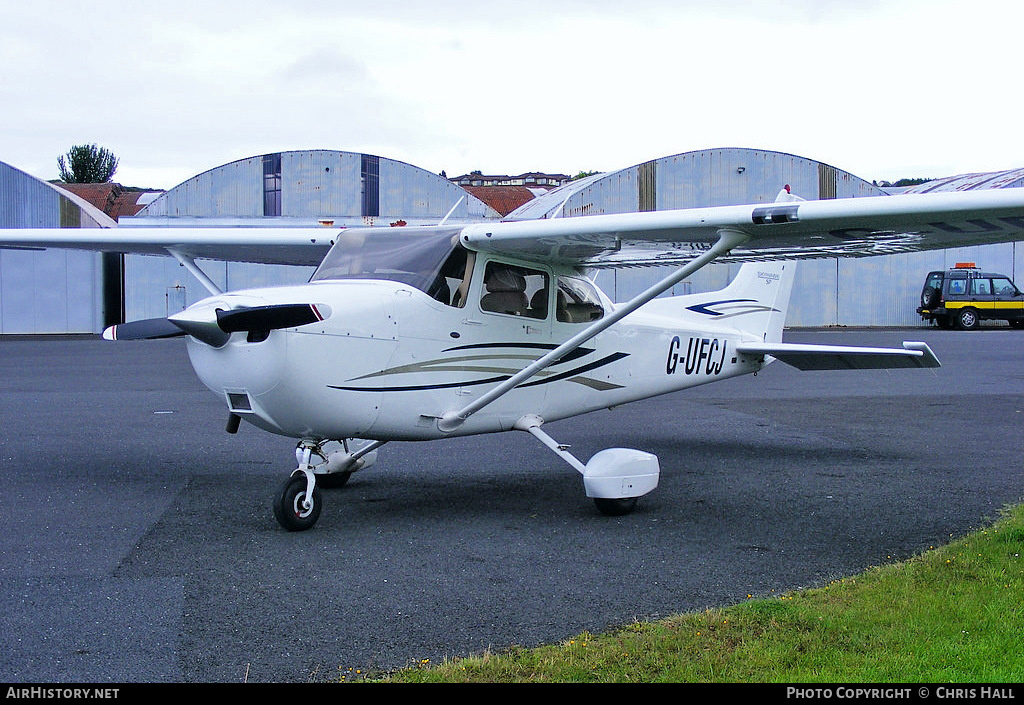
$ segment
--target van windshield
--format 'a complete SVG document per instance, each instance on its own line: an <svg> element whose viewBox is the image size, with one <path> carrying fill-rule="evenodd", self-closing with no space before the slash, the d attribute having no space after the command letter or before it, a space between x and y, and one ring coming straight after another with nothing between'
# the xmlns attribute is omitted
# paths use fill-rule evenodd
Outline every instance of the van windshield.
<svg viewBox="0 0 1024 705"><path fill-rule="evenodd" d="M310 281L353 279L372 279L398 281L426 291L437 277L440 270L455 248L460 228L432 228L397 227L356 229L342 231L329 252L311 277Z"/></svg>

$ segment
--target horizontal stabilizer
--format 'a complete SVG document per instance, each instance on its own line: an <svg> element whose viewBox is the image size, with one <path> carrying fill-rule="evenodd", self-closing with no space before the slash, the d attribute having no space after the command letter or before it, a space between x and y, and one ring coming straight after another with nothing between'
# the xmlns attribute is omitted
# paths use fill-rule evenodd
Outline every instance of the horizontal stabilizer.
<svg viewBox="0 0 1024 705"><path fill-rule="evenodd" d="M756 355L768 355L802 370L879 369L904 368L939 368L940 363L928 345L922 342L903 342L904 349L815 345L776 343L745 343L737 346L737 353Z"/></svg>

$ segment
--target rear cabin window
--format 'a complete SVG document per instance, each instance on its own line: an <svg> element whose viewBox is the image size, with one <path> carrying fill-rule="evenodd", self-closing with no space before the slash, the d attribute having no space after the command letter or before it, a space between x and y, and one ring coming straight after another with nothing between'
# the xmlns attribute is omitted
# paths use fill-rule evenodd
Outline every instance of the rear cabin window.
<svg viewBox="0 0 1024 705"><path fill-rule="evenodd" d="M992 291L991 282L988 278L975 278L971 280L971 295L991 295Z"/></svg>
<svg viewBox="0 0 1024 705"><path fill-rule="evenodd" d="M483 293L480 302L481 311L539 319L546 319L549 293L549 275L545 272L525 267L510 265L498 262L489 262L485 268Z"/></svg>

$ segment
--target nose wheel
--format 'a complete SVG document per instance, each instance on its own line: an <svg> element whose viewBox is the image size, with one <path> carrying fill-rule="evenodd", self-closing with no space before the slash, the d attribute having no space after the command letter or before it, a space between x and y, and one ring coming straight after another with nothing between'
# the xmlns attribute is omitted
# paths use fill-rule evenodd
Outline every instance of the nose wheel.
<svg viewBox="0 0 1024 705"><path fill-rule="evenodd" d="M320 491L315 482L310 480L304 472L296 471L281 487L274 500L273 507L274 515L281 526L289 531L303 531L312 528L319 518L323 504Z"/></svg>
<svg viewBox="0 0 1024 705"><path fill-rule="evenodd" d="M316 524L322 510L323 503L310 462L312 447L301 443L296 449L297 467L281 487L273 502L273 512L280 525L288 531L302 531L310 529Z"/></svg>

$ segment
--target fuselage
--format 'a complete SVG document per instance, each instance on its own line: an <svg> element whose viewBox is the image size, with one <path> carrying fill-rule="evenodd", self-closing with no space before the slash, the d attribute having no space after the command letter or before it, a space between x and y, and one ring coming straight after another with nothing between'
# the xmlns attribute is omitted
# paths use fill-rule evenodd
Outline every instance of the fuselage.
<svg viewBox="0 0 1024 705"><path fill-rule="evenodd" d="M730 327L688 326L684 316L667 315L664 299L657 307L641 308L467 419L459 429L445 434L436 423L443 414L460 408L582 330L594 318L612 311L613 304L595 288L597 306L581 321L554 314L555 292L550 292L550 306L523 314L491 309L481 276L475 276L458 307L437 298L416 287L392 280L359 279L314 281L306 285L247 291L211 298L195 306L230 308L302 301L325 307L331 314L320 322L258 336L236 333L220 348L190 338L189 355L199 378L226 402L231 412L268 431L296 438L325 439L431 440L447 436L506 431L527 413L552 421L758 370L764 360L736 355L735 343L750 336Z"/></svg>

